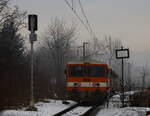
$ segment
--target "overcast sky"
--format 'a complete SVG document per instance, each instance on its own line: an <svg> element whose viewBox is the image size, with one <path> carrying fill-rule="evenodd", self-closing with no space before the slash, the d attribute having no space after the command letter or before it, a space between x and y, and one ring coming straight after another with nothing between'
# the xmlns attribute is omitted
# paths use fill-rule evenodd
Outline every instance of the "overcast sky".
<svg viewBox="0 0 150 116"><path fill-rule="evenodd" d="M148 62L150 63L149 58L150 60L150 22L150 0L81 0L82 2L87 16L97 37L102 37L105 35L111 35L113 39L114 38L118 38L123 41L124 44L132 50L132 60L139 65L144 65L144 63ZM39 31L40 33L44 32L44 30L50 22L50 19L56 17L64 18L67 21L71 23L72 19L76 19L72 12L70 10L65 3L64 0L10 0L14 4L18 5L21 9L27 10L29 14L34 13L34 14L38 14L39 18ZM89 35L86 30L80 22L76 20L76 24L78 24L78 28L80 33L81 40L86 41L87 38L89 38ZM78 6L75 7L78 8Z"/></svg>

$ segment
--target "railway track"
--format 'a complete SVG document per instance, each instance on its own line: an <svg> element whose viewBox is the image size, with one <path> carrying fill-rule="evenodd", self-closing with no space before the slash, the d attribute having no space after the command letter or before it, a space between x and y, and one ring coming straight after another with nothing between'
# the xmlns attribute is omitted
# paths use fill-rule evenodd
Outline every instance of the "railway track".
<svg viewBox="0 0 150 116"><path fill-rule="evenodd" d="M76 104L72 106L62 111L61 111L54 115L55 116L61 116L66 113L79 106L81 104Z"/></svg>
<svg viewBox="0 0 150 116"><path fill-rule="evenodd" d="M94 105L96 106L92 106L91 108L81 115L82 116L95 116L96 114L100 109L100 105Z"/></svg>
<svg viewBox="0 0 150 116"><path fill-rule="evenodd" d="M80 103L78 104L76 104L58 113L53 116L94 116L98 110L100 110L99 106L100 108L100 105L88 106L82 106L82 104Z"/></svg>

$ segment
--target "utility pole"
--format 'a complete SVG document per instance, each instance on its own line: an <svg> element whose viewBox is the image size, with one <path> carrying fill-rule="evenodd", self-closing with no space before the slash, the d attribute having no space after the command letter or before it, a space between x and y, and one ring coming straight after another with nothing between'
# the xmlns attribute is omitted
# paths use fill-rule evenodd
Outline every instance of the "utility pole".
<svg viewBox="0 0 150 116"><path fill-rule="evenodd" d="M132 64L128 63L128 81L129 87L129 91L131 91L131 65Z"/></svg>
<svg viewBox="0 0 150 116"><path fill-rule="evenodd" d="M79 55L81 55L81 52L80 52L82 48L83 50L83 46L78 46L77 49L77 59L78 57L80 61L82 58L83 57Z"/></svg>
<svg viewBox="0 0 150 116"><path fill-rule="evenodd" d="M146 68L144 67L142 67L142 91L144 91L145 86L145 82L146 72Z"/></svg>
<svg viewBox="0 0 150 116"><path fill-rule="evenodd" d="M111 40L111 36L109 36L109 53L110 51L109 56L110 54L109 59L109 66L111 67L112 54L112 46L111 42L112 44Z"/></svg>
<svg viewBox="0 0 150 116"><path fill-rule="evenodd" d="M109 52L109 67L112 68L111 64L112 56L112 49L111 40L111 36L109 36L108 40L109 38L109 46L108 44ZM111 94L111 92L110 88L112 87L110 75L110 71L109 74L108 78L109 77L110 78L109 85L110 86L109 89L107 97L107 109L109 106L109 98Z"/></svg>
<svg viewBox="0 0 150 116"><path fill-rule="evenodd" d="M83 61L87 60L86 59L86 44L90 44L87 42L83 42Z"/></svg>

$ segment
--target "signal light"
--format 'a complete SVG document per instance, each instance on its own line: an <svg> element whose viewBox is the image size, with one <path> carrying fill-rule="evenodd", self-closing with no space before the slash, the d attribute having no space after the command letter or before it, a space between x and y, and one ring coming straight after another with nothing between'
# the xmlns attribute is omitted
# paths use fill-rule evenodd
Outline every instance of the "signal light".
<svg viewBox="0 0 150 116"><path fill-rule="evenodd" d="M32 15L28 15L28 30L31 31L37 31L38 27L37 22L38 24L38 20L37 15L33 14Z"/></svg>
<svg viewBox="0 0 150 116"><path fill-rule="evenodd" d="M76 87L80 87L82 85L79 83L74 83L75 88Z"/></svg>
<svg viewBox="0 0 150 116"><path fill-rule="evenodd" d="M93 83L93 87L100 87L100 84L98 83Z"/></svg>

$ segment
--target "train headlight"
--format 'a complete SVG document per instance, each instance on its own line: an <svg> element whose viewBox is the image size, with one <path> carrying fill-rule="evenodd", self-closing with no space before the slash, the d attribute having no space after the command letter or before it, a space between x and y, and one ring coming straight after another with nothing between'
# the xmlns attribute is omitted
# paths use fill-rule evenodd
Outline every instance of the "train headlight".
<svg viewBox="0 0 150 116"><path fill-rule="evenodd" d="M93 87L99 87L101 85L98 83L93 83Z"/></svg>
<svg viewBox="0 0 150 116"><path fill-rule="evenodd" d="M74 83L74 87L80 87L82 85L79 83Z"/></svg>

